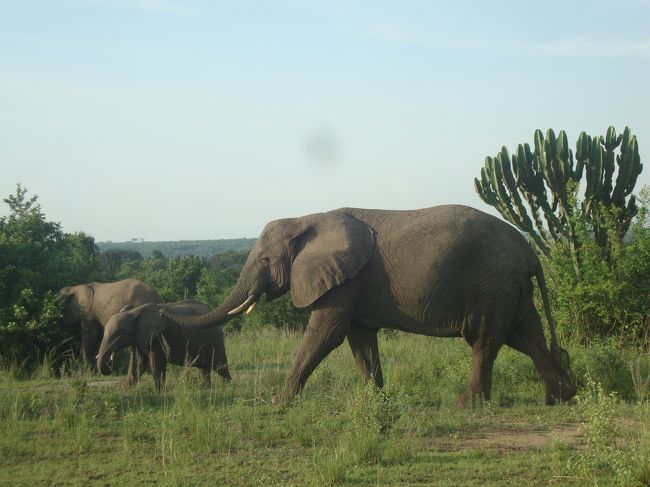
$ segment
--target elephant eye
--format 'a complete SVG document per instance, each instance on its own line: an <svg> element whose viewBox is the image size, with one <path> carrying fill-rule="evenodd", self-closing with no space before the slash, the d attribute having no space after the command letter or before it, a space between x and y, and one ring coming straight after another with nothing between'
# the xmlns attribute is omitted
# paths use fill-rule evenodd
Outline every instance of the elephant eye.
<svg viewBox="0 0 650 487"><path fill-rule="evenodd" d="M269 258L265 257L264 256L261 260L262 263L264 267L268 267L270 266L270 262Z"/></svg>

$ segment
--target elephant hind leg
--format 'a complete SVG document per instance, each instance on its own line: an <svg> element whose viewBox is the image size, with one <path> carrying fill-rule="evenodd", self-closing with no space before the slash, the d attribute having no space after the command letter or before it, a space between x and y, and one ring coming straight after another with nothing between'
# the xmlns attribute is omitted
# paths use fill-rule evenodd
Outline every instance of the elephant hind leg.
<svg viewBox="0 0 650 487"><path fill-rule="evenodd" d="M457 399L457 404L461 406L470 406L490 400L491 396L493 365L499 350L504 342L506 333L514 319L514 313L510 307L497 304L493 309L485 312L476 324L476 328L469 328L463 332L463 336L472 348L472 364L467 391Z"/></svg>
<svg viewBox="0 0 650 487"><path fill-rule="evenodd" d="M576 391L575 384L567 372L549 350L544 335L540 317L531 300L521 322L511 331L506 340L506 344L516 350L529 356L532 360L541 377L545 384L546 390L546 404L550 405L554 404L559 400L567 400L574 396Z"/></svg>
<svg viewBox="0 0 650 487"><path fill-rule="evenodd" d="M493 340L488 340L479 344L475 344L472 348L472 366L468 383L468 390L457 399L457 404L463 407L480 404L484 401L490 400L491 396L493 365L501 345Z"/></svg>
<svg viewBox="0 0 650 487"><path fill-rule="evenodd" d="M347 334L347 339L358 368L364 379L367 382L372 380L377 387L383 387L383 375L380 362L377 337L378 330L354 324L350 328Z"/></svg>

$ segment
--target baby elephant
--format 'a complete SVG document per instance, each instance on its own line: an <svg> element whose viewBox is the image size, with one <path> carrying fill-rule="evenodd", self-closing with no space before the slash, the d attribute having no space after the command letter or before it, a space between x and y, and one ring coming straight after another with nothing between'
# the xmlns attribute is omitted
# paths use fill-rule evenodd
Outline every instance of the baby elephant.
<svg viewBox="0 0 650 487"><path fill-rule="evenodd" d="M210 371L215 370L225 380L231 380L227 363L222 327L204 330L191 330L176 324L159 314L162 308L179 315L201 315L211 311L210 307L197 301L187 300L175 303L149 303L134 308L130 305L125 306L107 322L97 358L97 367L102 374L110 374L111 370L108 362L114 353L134 344L142 354L148 355L150 367L156 386L159 391L165 379L167 362L179 365L199 367L202 383L210 384Z"/></svg>

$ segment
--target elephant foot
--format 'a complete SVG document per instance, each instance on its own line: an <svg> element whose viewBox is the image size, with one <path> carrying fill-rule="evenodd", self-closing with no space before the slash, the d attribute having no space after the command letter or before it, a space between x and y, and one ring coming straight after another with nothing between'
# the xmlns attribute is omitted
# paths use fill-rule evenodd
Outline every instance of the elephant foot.
<svg viewBox="0 0 650 487"><path fill-rule="evenodd" d="M462 408L473 408L482 407L487 401L487 400L482 393L475 393L467 391L459 396L458 397L455 402L457 407Z"/></svg>
<svg viewBox="0 0 650 487"><path fill-rule="evenodd" d="M555 395L547 394L546 393L545 399L545 403L547 406L551 406L558 405L564 403L568 401L572 398L574 394L565 399L561 397L556 397Z"/></svg>
<svg viewBox="0 0 650 487"><path fill-rule="evenodd" d="M552 386L554 387L547 387L545 398L545 404L550 406L560 404L568 401L576 395L577 389L575 385L575 380L568 383L564 383L560 382Z"/></svg>
<svg viewBox="0 0 650 487"><path fill-rule="evenodd" d="M276 394L272 397L271 402L273 405L277 405L286 404L290 402L298 396L298 393L294 393L288 392L285 390Z"/></svg>
<svg viewBox="0 0 650 487"><path fill-rule="evenodd" d="M230 374L228 366L223 366L217 370L217 372L220 376L221 377L223 382L226 383L232 381L232 377Z"/></svg>

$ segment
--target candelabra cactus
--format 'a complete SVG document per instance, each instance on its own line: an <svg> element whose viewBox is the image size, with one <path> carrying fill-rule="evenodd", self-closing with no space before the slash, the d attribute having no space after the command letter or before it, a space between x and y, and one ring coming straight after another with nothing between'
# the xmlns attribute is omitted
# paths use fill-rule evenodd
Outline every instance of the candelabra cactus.
<svg viewBox="0 0 650 487"><path fill-rule="evenodd" d="M578 210L592 226L596 240L603 248L607 248L608 237L603 220L605 213L613 210L616 217L616 238L623 238L637 212L635 198L632 192L642 168L636 138L627 127L622 134L617 135L614 127L609 127L605 136L591 137L584 132L579 135L576 145L575 156L569 146L566 134L563 130L556 136L550 128L545 135L539 130L535 130L533 151L528 144L519 144L516 153L510 156L505 146L495 157L486 157L480 178L475 178L475 188L482 200L497 209L505 219L529 235L532 241L541 253L548 255L553 242L567 240L571 248L577 275L579 271L576 248L578 244L575 233L573 213ZM577 206L574 201L584 173L586 182L582 204Z"/></svg>

